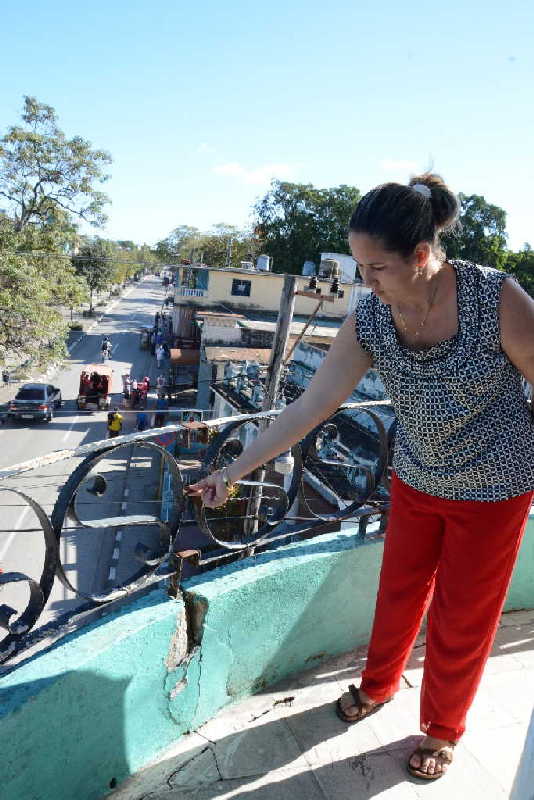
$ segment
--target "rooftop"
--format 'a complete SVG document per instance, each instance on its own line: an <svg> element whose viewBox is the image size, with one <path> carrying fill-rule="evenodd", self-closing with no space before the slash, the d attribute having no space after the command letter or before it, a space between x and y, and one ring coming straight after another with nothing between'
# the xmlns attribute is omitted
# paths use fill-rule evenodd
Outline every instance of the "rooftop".
<svg viewBox="0 0 534 800"><path fill-rule="evenodd" d="M404 764L420 738L416 727L425 643L424 634L418 638L401 687L394 701L378 713L350 727L339 721L334 712L335 701L365 664L366 648L360 648L322 663L222 711L195 732L184 736L158 759L124 783L120 789L110 795L111 800L206 800L255 797L259 800L362 800L379 797L384 800L410 800L440 798L504 800L510 796L531 718L534 699L534 610L505 613L476 700L470 712L468 730L455 750L454 761L447 775L433 784L412 779ZM516 795L515 800L527 800L527 796Z"/></svg>
<svg viewBox="0 0 534 800"><path fill-rule="evenodd" d="M271 352L271 348L255 348L224 346L206 346L205 350L206 354L206 359L210 362L218 362L235 361L239 362L250 361L255 361L261 364L265 365L269 363Z"/></svg>
<svg viewBox="0 0 534 800"><path fill-rule="evenodd" d="M0 471L3 486L23 493L11 498L16 516L25 491L35 490L35 509L43 502L40 532L44 534L42 596L33 590L27 612L13 620L0 648L0 736L2 740L2 799L101 800L114 790L113 800L203 799L256 797L260 800L356 800L379 797L397 800L424 797L506 799L515 780L525 780L528 791L514 790L511 800L531 800L534 783L534 594L531 575L534 555L534 512L529 519L492 653L449 774L435 783L419 783L406 773L406 759L420 738L418 704L425 647L425 628L421 631L394 702L359 724L348 727L335 716L334 703L350 682L358 683L372 624L388 503L387 436L383 430L361 496L332 508L309 506L307 487L317 459L331 469L332 459L320 445L295 452L291 485L282 490L280 475L267 471L258 514L259 530L250 530L240 512L254 485L243 482L241 498L218 515L181 502L182 486L199 463L172 449L184 426L169 424L165 431L147 431L52 453ZM56 601L66 586L53 578L62 572L81 590L91 546L100 554L106 542L117 574L104 581L103 593L41 630L27 631L51 597ZM209 445L211 458L233 457L240 427L277 412L209 420L205 426L217 429ZM18 574L15 558L0 577L4 600ZM61 548L49 525L49 488L59 491L52 517L61 535ZM345 412L363 408L355 402L340 407L335 417L343 434ZM24 546L33 527L21 532L22 570L28 568ZM115 556L119 541L128 560L121 567ZM317 439L330 438L332 425L327 420ZM364 409L383 405L385 401L365 401Z"/></svg>

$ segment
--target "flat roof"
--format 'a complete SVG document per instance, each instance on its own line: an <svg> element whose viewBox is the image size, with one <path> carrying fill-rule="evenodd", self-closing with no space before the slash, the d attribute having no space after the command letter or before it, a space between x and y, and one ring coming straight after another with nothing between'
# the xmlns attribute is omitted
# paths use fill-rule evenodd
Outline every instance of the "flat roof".
<svg viewBox="0 0 534 800"><path fill-rule="evenodd" d="M332 326L311 323L306 332L305 337L317 336L325 338L334 338L342 323ZM276 322L262 320L260 319L245 319L243 320L238 320L237 324L241 327L251 330L270 331L275 331L276 327ZM301 333L305 326L306 322L297 321L293 320L291 326L291 332L297 335Z"/></svg>
<svg viewBox="0 0 534 800"><path fill-rule="evenodd" d="M249 361L256 361L261 364L268 364L270 360L271 348L257 348L237 347L215 346L207 346L205 349L207 361L236 361L240 362Z"/></svg>

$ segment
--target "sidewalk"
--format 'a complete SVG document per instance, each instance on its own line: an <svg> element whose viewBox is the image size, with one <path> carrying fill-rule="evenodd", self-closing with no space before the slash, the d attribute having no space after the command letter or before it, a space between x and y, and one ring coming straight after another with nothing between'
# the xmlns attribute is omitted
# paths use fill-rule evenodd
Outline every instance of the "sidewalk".
<svg viewBox="0 0 534 800"><path fill-rule="evenodd" d="M360 723L349 727L338 719L334 711L334 702L360 672L365 661L365 647L325 662L223 711L196 732L184 736L157 761L135 775L109 796L114 800L221 800L253 798L260 800L400 800L439 798L466 800L504 800L509 797L522 753L534 703L534 610L504 614L480 688L468 718L468 730L456 748L453 763L445 777L434 782L413 779L406 770L406 761L423 734L418 733L419 699L425 643L420 636L404 676L404 684L392 703ZM532 796L514 796L514 800L531 800Z"/></svg>

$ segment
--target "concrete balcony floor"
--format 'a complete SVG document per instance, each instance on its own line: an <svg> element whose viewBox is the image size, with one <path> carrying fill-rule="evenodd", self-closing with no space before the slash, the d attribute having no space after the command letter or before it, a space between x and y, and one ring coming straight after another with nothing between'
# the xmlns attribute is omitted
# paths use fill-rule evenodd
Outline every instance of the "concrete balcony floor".
<svg viewBox="0 0 534 800"><path fill-rule="evenodd" d="M181 738L175 746L161 754L160 759L133 776L109 796L116 800L219 800L253 798L257 800L337 800L448 798L492 800L508 798L521 756L534 704L534 610L505 613L477 696L468 717L468 729L456 749L454 761L445 777L434 782L418 781L406 773L406 761L422 735L418 731L419 694L425 649L424 634L419 637L404 675L403 686L393 702L368 719L349 727L336 718L332 704L358 674L365 661L365 647L330 660L222 711L198 731Z"/></svg>

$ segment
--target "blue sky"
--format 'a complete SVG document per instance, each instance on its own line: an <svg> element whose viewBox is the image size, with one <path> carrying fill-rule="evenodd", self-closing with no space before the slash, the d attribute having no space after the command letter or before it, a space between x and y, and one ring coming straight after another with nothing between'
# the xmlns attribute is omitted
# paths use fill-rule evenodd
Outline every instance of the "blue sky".
<svg viewBox="0 0 534 800"><path fill-rule="evenodd" d="M111 179L105 187L112 200L105 236L153 244L182 223L206 229L220 221L245 226L255 199L264 194L272 177L328 187L343 183L356 185L363 192L386 180L406 181L411 173L433 166L456 191L481 194L508 212L509 245L517 250L526 240L534 244L534 4L531 0L422 2L335 0L329 2L274 0L267 4L205 0L194 5L168 0L98 0L79 6L63 0L28 0L23 4L4 4L2 11L0 113L0 131L17 122L25 93L54 106L67 135L79 134L112 154Z"/></svg>

